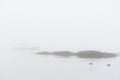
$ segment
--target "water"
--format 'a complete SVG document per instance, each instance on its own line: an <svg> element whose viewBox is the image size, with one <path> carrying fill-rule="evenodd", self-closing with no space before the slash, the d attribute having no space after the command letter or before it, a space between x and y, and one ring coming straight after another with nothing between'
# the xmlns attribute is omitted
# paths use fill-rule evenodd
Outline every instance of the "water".
<svg viewBox="0 0 120 80"><path fill-rule="evenodd" d="M15 51L9 50L7 51L1 51L0 54L0 80L120 80L119 73L120 75L120 69L119 71L120 63L120 58L108 59L96 59L92 60L88 59L80 59L76 57L68 58L61 58L53 56L44 56L33 54L36 52L32 51ZM93 65L89 65L92 61ZM107 66L107 64L111 64L111 66Z"/></svg>

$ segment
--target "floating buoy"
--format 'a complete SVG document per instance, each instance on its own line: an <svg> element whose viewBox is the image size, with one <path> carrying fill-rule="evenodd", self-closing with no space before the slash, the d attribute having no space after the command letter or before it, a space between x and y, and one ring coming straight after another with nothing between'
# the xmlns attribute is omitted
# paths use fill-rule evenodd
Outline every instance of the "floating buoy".
<svg viewBox="0 0 120 80"><path fill-rule="evenodd" d="M93 63L89 63L89 65L93 65Z"/></svg>
<svg viewBox="0 0 120 80"><path fill-rule="evenodd" d="M111 66L111 64L107 64L107 66Z"/></svg>

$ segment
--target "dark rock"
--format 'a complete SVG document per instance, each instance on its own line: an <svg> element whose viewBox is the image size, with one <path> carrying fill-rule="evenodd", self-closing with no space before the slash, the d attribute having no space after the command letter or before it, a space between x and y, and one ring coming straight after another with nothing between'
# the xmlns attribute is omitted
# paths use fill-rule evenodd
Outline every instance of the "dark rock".
<svg viewBox="0 0 120 80"><path fill-rule="evenodd" d="M107 66L111 66L111 64L107 64Z"/></svg>
<svg viewBox="0 0 120 80"><path fill-rule="evenodd" d="M74 53L67 51L55 51L51 54L53 55L63 57L69 57Z"/></svg>
<svg viewBox="0 0 120 80"><path fill-rule="evenodd" d="M55 51L51 53L49 52L40 52L36 54L43 55L53 55L61 57L65 57L76 56L80 58L86 58L90 59L94 59L98 58L96 59L101 58L113 58L117 57L117 54L113 53L102 52L93 50L90 50L86 51L80 51L76 53L75 53L68 51Z"/></svg>

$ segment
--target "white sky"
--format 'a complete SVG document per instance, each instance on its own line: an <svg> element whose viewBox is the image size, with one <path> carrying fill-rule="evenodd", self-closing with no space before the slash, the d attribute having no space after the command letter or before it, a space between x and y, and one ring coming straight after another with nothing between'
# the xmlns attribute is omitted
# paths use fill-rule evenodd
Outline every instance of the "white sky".
<svg viewBox="0 0 120 80"><path fill-rule="evenodd" d="M103 51L120 52L120 4L119 6L120 2L119 0L1 0L0 3L0 47L3 48L15 46L24 46L29 45L40 46L42 51L43 50L69 50L73 51L84 50L99 50Z"/></svg>

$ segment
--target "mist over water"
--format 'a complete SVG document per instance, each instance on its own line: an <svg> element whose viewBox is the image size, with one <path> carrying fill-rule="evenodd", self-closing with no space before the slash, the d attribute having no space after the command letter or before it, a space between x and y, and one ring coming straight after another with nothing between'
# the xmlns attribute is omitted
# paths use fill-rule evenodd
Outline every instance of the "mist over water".
<svg viewBox="0 0 120 80"><path fill-rule="evenodd" d="M111 59L82 59L74 57L68 58L62 58L50 56L40 56L35 54L35 51L16 51L12 50L10 51L1 51L0 58L0 64L1 62L0 71L0 75L1 75L0 79L3 80L41 80L39 79L46 80L50 80L50 79L54 80L58 79L59 80L74 80L74 79L78 80L82 79L83 80L100 80L98 79L107 80L118 80L120 79L119 74L120 73L119 69L120 65L119 61L120 59L119 57ZM93 65L90 65L90 63L93 63ZM107 66L109 64L112 66Z"/></svg>
<svg viewBox="0 0 120 80"><path fill-rule="evenodd" d="M119 54L120 50L120 11L119 12L120 4L119 6L120 1L118 0L62 0L1 0L0 3L0 80L120 80L119 74L120 74L119 68L120 66L120 59L119 57L107 59L81 59L74 56L70 58L61 58L57 57L40 55L36 55L36 52L49 51L47 52L60 51L70 51L74 53L80 51L93 50L111 53L115 53Z"/></svg>
<svg viewBox="0 0 120 80"><path fill-rule="evenodd" d="M120 2L119 0L91 0L93 1L85 0L78 0L80 1L75 0L67 1L68 0L60 1L62 0L50 1L46 0L42 1L34 0L23 0L17 1L13 0L9 1L10 0L2 1L4 0L0 1L0 48L9 48L19 46L36 46L41 48L41 50L46 51L56 51L54 50L60 51L64 51L71 50L69 51L96 50L101 51L114 52L118 53L120 50L120 40L119 36L120 32L119 21L120 18L119 13L120 15L119 7L120 7L118 3Z"/></svg>

